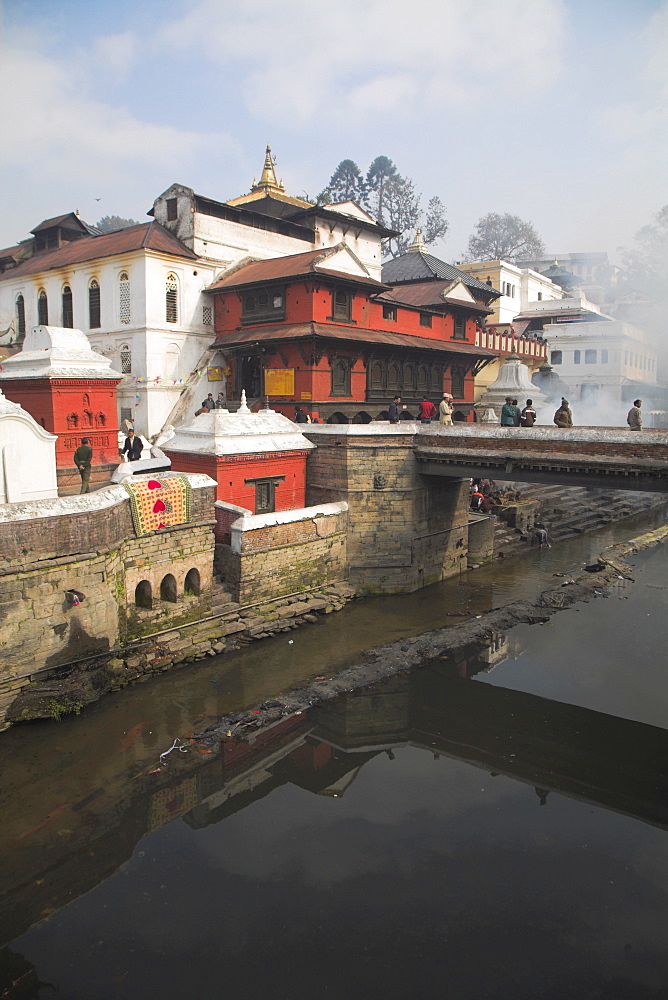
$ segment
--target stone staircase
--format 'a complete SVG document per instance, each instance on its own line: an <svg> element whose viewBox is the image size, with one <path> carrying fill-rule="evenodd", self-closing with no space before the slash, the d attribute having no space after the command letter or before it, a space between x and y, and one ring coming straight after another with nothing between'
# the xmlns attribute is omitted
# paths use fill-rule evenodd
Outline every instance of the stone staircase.
<svg viewBox="0 0 668 1000"><path fill-rule="evenodd" d="M551 543L566 540L647 511L666 502L661 496L653 493L635 493L605 489L601 490L575 487L524 485L523 498L530 498L538 503L536 521L545 523ZM508 524L499 516L495 530L494 541L494 555L507 557L530 549L534 541L532 529L522 531Z"/></svg>

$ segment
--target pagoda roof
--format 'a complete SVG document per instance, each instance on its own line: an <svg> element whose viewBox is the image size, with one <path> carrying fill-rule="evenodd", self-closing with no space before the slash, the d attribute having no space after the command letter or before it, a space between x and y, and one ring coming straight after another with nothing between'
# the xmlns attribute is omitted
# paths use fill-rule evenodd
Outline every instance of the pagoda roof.
<svg viewBox="0 0 668 1000"><path fill-rule="evenodd" d="M485 294L485 298L489 301L499 297L501 293L469 274L423 251L412 250L390 260L383 265L382 272L383 281L391 285L413 282L440 280L451 281L460 280L469 288Z"/></svg>
<svg viewBox="0 0 668 1000"><path fill-rule="evenodd" d="M445 341L382 330L373 330L340 324L311 323L243 329L226 335L212 346L223 349L283 341L312 340L349 342L359 344L369 344L391 348L395 347L424 350L442 354L449 353L462 354L480 358L492 358L497 356L490 350L478 347L466 341Z"/></svg>
<svg viewBox="0 0 668 1000"><path fill-rule="evenodd" d="M370 286L379 291L385 290L388 286L370 276L365 267L343 242L333 247L314 250L298 254L267 259L242 261L207 288L207 291L225 290L291 278L314 276L329 277ZM356 272L327 267L327 263L330 259L334 262L341 254L356 267Z"/></svg>

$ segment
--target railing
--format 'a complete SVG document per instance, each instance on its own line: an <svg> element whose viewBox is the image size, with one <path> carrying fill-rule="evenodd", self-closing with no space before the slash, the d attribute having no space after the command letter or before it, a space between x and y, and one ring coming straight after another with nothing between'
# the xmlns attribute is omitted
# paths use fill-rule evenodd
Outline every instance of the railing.
<svg viewBox="0 0 668 1000"><path fill-rule="evenodd" d="M542 338L538 339L520 335L503 333L497 333L491 330L476 328L476 346L486 348L500 355L505 354L514 354L535 359L547 359L547 344Z"/></svg>

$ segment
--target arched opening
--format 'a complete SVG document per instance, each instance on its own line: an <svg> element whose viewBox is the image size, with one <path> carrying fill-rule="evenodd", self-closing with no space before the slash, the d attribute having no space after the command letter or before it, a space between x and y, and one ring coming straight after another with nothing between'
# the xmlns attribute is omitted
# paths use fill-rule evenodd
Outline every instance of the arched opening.
<svg viewBox="0 0 668 1000"><path fill-rule="evenodd" d="M416 418L408 410L404 410L400 412L399 419L402 421L414 421Z"/></svg>
<svg viewBox="0 0 668 1000"><path fill-rule="evenodd" d="M127 272L122 272L119 276L119 318L121 323L125 324L129 324L131 320L130 280Z"/></svg>
<svg viewBox="0 0 668 1000"><path fill-rule="evenodd" d="M170 273L167 277L165 289L166 321L170 323L178 323L178 283L175 275Z"/></svg>
<svg viewBox="0 0 668 1000"><path fill-rule="evenodd" d="M366 424L370 423L372 419L370 415L364 411L359 411L353 418L351 422L354 424Z"/></svg>
<svg viewBox="0 0 668 1000"><path fill-rule="evenodd" d="M200 576L199 572L196 568L192 568L188 572L185 579L184 588L184 595L190 597L196 597L200 595Z"/></svg>
<svg viewBox="0 0 668 1000"><path fill-rule="evenodd" d="M122 374L130 374L132 370L132 355L130 346L126 344L121 346L120 353L120 368Z"/></svg>
<svg viewBox="0 0 668 1000"><path fill-rule="evenodd" d="M160 600L176 603L177 599L176 584L175 577L171 574L167 574L162 580L160 586Z"/></svg>
<svg viewBox="0 0 668 1000"><path fill-rule="evenodd" d="M89 328L94 329L99 328L101 324L100 295L100 287L97 280L94 278L90 280L88 292L89 300Z"/></svg>
<svg viewBox="0 0 668 1000"><path fill-rule="evenodd" d="M146 580L142 580L135 588L135 605L138 607L150 609L152 608L152 588L150 582Z"/></svg>
<svg viewBox="0 0 668 1000"><path fill-rule="evenodd" d="M454 411L454 412L452 417L453 421L462 422L466 422L466 417L460 410Z"/></svg>
<svg viewBox="0 0 668 1000"><path fill-rule="evenodd" d="M332 424L348 424L349 422L348 417L343 413L337 411L328 418L327 423Z"/></svg>
<svg viewBox="0 0 668 1000"><path fill-rule="evenodd" d="M64 285L62 292L62 326L66 328L73 328L73 298L70 286Z"/></svg>
<svg viewBox="0 0 668 1000"><path fill-rule="evenodd" d="M26 330L25 315L25 304L23 295L19 294L16 299L16 307L17 331L19 338L23 338Z"/></svg>
<svg viewBox="0 0 668 1000"><path fill-rule="evenodd" d="M39 325L48 325L48 304L47 295L44 289L40 289L38 296L38 321Z"/></svg>

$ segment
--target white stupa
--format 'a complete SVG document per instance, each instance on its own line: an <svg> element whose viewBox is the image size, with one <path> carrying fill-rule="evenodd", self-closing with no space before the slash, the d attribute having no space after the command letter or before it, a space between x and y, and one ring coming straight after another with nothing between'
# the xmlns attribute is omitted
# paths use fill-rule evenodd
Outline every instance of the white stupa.
<svg viewBox="0 0 668 1000"><path fill-rule="evenodd" d="M546 397L531 381L529 370L520 357L512 354L500 368L496 381L489 386L474 406L479 421L485 416L485 422L489 422L489 418L486 414L491 407L499 419L507 395L518 399L519 407L523 408L527 399L531 397L535 409L539 411L546 403Z"/></svg>

